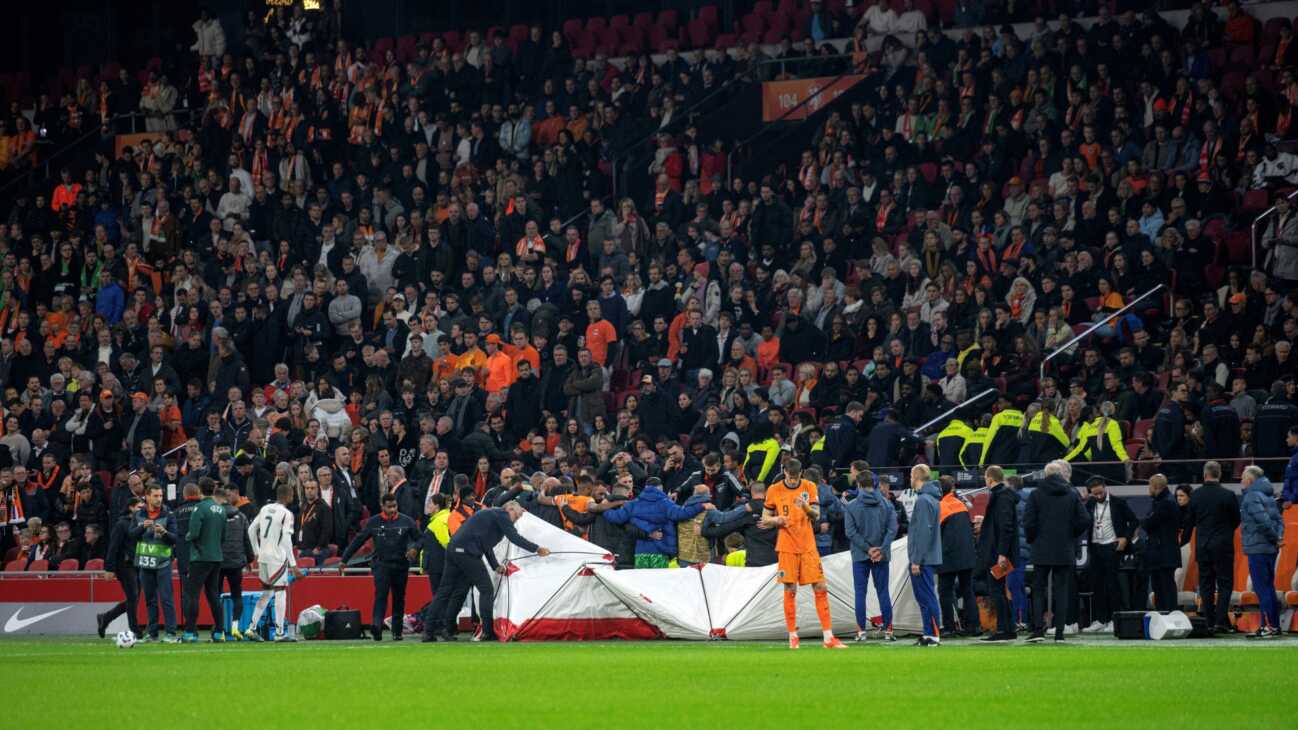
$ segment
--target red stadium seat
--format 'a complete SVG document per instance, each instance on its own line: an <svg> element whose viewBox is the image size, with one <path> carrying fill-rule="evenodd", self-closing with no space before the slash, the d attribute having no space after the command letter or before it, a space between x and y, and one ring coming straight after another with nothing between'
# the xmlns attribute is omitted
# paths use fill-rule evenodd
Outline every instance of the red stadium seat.
<svg viewBox="0 0 1298 730"><path fill-rule="evenodd" d="M19 560L10 560L5 562L4 567L4 572L23 572L25 561Z"/></svg>
<svg viewBox="0 0 1298 730"><path fill-rule="evenodd" d="M607 29L609 25L606 18L602 17L592 17L587 20L585 27L588 32L596 34L603 30Z"/></svg>
<svg viewBox="0 0 1298 730"><path fill-rule="evenodd" d="M679 22L677 10L668 9L660 12L657 17L656 25L666 28L669 30L673 30L677 27Z"/></svg>
<svg viewBox="0 0 1298 730"><path fill-rule="evenodd" d="M775 14L775 8L773 2L770 0L760 0L754 4L752 13L764 18Z"/></svg>
<svg viewBox="0 0 1298 730"><path fill-rule="evenodd" d="M697 19L688 23L687 30L691 48L702 49L710 46L712 38L712 30L706 22Z"/></svg>
<svg viewBox="0 0 1298 730"><path fill-rule="evenodd" d="M297 567L301 569L312 568L316 565L315 559L310 557L297 558Z"/></svg>
<svg viewBox="0 0 1298 730"><path fill-rule="evenodd" d="M46 560L34 560L27 567L27 572L44 572L49 570L49 562Z"/></svg>
<svg viewBox="0 0 1298 730"><path fill-rule="evenodd" d="M76 571L80 569L80 561L74 558L70 558L61 561L58 565L57 569L60 571Z"/></svg>
<svg viewBox="0 0 1298 730"><path fill-rule="evenodd" d="M334 556L326 559L324 563L324 567L335 566L341 565L342 561L340 557Z"/></svg>
<svg viewBox="0 0 1298 730"><path fill-rule="evenodd" d="M706 23L711 30L715 33L720 27L719 12L716 5L709 5L698 9L697 19Z"/></svg>
<svg viewBox="0 0 1298 730"><path fill-rule="evenodd" d="M571 44L575 44L577 35L583 30L583 25L581 19L569 19L562 24L562 34Z"/></svg>
<svg viewBox="0 0 1298 730"><path fill-rule="evenodd" d="M654 17L652 13L646 12L636 13L634 17L633 25L647 29L654 25Z"/></svg>
<svg viewBox="0 0 1298 730"><path fill-rule="evenodd" d="M88 560L82 569L86 571L103 571L105 568L105 564L103 559L94 558L94 559Z"/></svg>
<svg viewBox="0 0 1298 730"><path fill-rule="evenodd" d="M631 27L630 17L625 14L621 15L617 15L612 17L609 22L610 27L616 28Z"/></svg>

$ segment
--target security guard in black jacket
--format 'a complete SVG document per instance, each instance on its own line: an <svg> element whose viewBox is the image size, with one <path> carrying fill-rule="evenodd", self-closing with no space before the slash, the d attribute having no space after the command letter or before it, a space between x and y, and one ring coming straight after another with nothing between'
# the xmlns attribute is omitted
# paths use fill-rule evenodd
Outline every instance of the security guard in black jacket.
<svg viewBox="0 0 1298 730"><path fill-rule="evenodd" d="M858 443L858 428L866 413L865 405L853 400L845 406L844 414L826 430L825 436L823 464L813 459L813 462L825 469L827 474L832 469L846 469L856 454Z"/></svg>
<svg viewBox="0 0 1298 730"><path fill-rule="evenodd" d="M415 559L421 537L419 528L413 519L398 512L396 495L388 494L381 499L381 513L367 520L360 531L342 554L338 573L343 573L349 560L367 540L373 539L373 551L371 567L375 590L372 618L372 632L374 641L381 641L383 617L390 593L392 598L392 640L402 641L402 625L404 614L406 588L410 564Z"/></svg>
<svg viewBox="0 0 1298 730"><path fill-rule="evenodd" d="M135 542L130 536L134 513L144 507L144 500L134 496L127 505L127 511L119 516L112 528L105 564L105 577L115 578L121 586L125 599L106 612L97 615L97 630L100 638L104 638L109 624L119 616L126 614L129 628L137 637L142 635L138 620L138 606L139 588L138 575L134 566Z"/></svg>
<svg viewBox="0 0 1298 730"><path fill-rule="evenodd" d="M1184 404L1188 398L1189 391L1187 383L1179 383L1172 386L1167 403L1161 408L1156 416L1153 430L1151 446L1156 454L1163 460L1184 460L1193 454L1185 436L1185 419ZM1180 482L1193 479L1193 470L1185 463L1171 463L1162 465L1169 480Z"/></svg>
<svg viewBox="0 0 1298 730"><path fill-rule="evenodd" d="M494 629L494 586L483 564L484 557L494 571L503 576L509 571L496 560L494 548L503 538L543 558L551 553L548 548L538 546L520 535L513 524L525 514L524 508L516 501L509 501L502 508L481 510L465 521L447 545L447 556L442 579L428 613L429 620L425 624L423 641L433 641L439 616L443 624L442 632L435 637L446 642L455 640L456 618L470 588L477 589L482 630L475 640L486 641L496 640Z"/></svg>

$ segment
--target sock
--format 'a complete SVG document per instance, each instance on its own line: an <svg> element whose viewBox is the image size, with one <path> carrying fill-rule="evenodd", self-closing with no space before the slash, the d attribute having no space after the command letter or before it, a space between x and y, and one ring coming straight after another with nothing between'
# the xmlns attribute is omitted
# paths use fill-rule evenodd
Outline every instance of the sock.
<svg viewBox="0 0 1298 730"><path fill-rule="evenodd" d="M255 605L251 616L249 626L254 631L264 612L268 605L273 594L270 590L263 590L260 595Z"/></svg>
<svg viewBox="0 0 1298 730"><path fill-rule="evenodd" d="M284 591L277 591L274 608L276 631L276 635L282 635L286 632L287 593Z"/></svg>
<svg viewBox="0 0 1298 730"><path fill-rule="evenodd" d="M796 613L796 593L792 591L784 591L783 596L783 605L787 631L791 634L795 634L797 630Z"/></svg>
<svg viewBox="0 0 1298 730"><path fill-rule="evenodd" d="M832 623L829 606L827 590L821 590L814 593L816 611L819 618L825 640L831 639L833 635L832 628Z"/></svg>

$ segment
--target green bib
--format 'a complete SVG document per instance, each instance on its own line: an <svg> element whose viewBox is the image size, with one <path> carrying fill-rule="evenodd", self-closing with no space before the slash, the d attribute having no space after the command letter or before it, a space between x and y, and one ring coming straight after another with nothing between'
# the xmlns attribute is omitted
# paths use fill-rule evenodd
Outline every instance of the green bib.
<svg viewBox="0 0 1298 730"><path fill-rule="evenodd" d="M146 542L142 540L136 543L135 560L135 565L140 568L155 569L162 567L171 559L173 552L172 546L161 543Z"/></svg>

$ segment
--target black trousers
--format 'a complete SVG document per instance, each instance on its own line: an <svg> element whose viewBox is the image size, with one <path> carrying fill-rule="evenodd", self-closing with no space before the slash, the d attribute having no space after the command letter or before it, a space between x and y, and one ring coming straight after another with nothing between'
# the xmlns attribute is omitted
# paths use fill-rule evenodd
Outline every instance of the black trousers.
<svg viewBox="0 0 1298 730"><path fill-rule="evenodd" d="M494 637L494 589L490 576L481 556L449 551L441 579L433 605L428 614L435 619L439 618L446 633L454 635L457 629L457 616L470 588L477 588L479 595L479 613L482 624L484 637ZM433 628L426 628L426 632L431 632Z"/></svg>
<svg viewBox="0 0 1298 730"><path fill-rule="evenodd" d="M231 595L232 605L232 624L233 628L239 628L243 611L242 588L242 568L227 568L223 567L220 571L218 583L218 594L223 583L228 587L228 591Z"/></svg>
<svg viewBox="0 0 1298 730"><path fill-rule="evenodd" d="M1154 596L1155 610L1162 611L1174 611L1177 607L1177 594L1173 568L1163 568L1150 571L1150 580Z"/></svg>
<svg viewBox="0 0 1298 730"><path fill-rule="evenodd" d="M1092 592L1091 613L1091 620L1106 623L1112 621L1113 612L1124 610L1122 592L1119 582L1118 569L1120 557L1115 543L1105 545L1091 544L1089 548L1090 565L1087 572Z"/></svg>
<svg viewBox="0 0 1298 730"><path fill-rule="evenodd" d="M1230 626L1228 614L1233 583L1234 550L1232 545L1203 551L1196 556L1199 573L1199 594L1202 604L1202 614L1209 622L1209 626L1222 627Z"/></svg>
<svg viewBox="0 0 1298 730"><path fill-rule="evenodd" d="M377 632L381 630L389 596L392 600L392 636L401 636L405 611L405 598L410 566L403 561L402 563L374 563L372 567L372 575L374 583L374 602L372 618L372 625Z"/></svg>
<svg viewBox="0 0 1298 730"><path fill-rule="evenodd" d="M1000 634L1015 634L1015 623L1013 617L1011 603L1007 593L1006 576L1000 579L994 578L989 571L987 577L987 584L989 588L989 598L996 615L996 632Z"/></svg>
<svg viewBox="0 0 1298 730"><path fill-rule="evenodd" d="M435 599L441 582L445 563L445 552L441 551L436 555L426 557L424 568L430 591L430 595ZM424 629L424 635L431 637L441 625L440 617L436 619L432 611L433 602L431 600L425 608L423 617Z"/></svg>
<svg viewBox="0 0 1298 730"><path fill-rule="evenodd" d="M956 632L956 606L957 598L964 603L960 614L960 628L967 632L976 631L981 627L972 582L972 569L938 574L939 600L943 623L942 632L952 634Z"/></svg>
<svg viewBox="0 0 1298 730"><path fill-rule="evenodd" d="M190 633L197 633L200 594L204 595L213 618L213 631L224 631L223 611L219 597L219 589L221 577L221 562L191 561L186 581L188 589L184 597L185 630Z"/></svg>
<svg viewBox="0 0 1298 730"><path fill-rule="evenodd" d="M109 623L124 614L127 616L129 628L137 637L141 635L140 627L138 622L139 580L137 570L133 567L128 566L115 572L116 579L123 591L125 599L114 606L105 613L105 624Z"/></svg>
<svg viewBox="0 0 1298 730"><path fill-rule="evenodd" d="M1056 638L1062 638L1068 615L1071 587L1074 580L1075 567L1071 565L1060 566L1042 565L1034 565L1033 595L1032 600L1033 626L1035 631L1046 631L1044 616L1047 603L1046 596L1049 589L1051 596L1050 604L1053 612L1053 625Z"/></svg>

